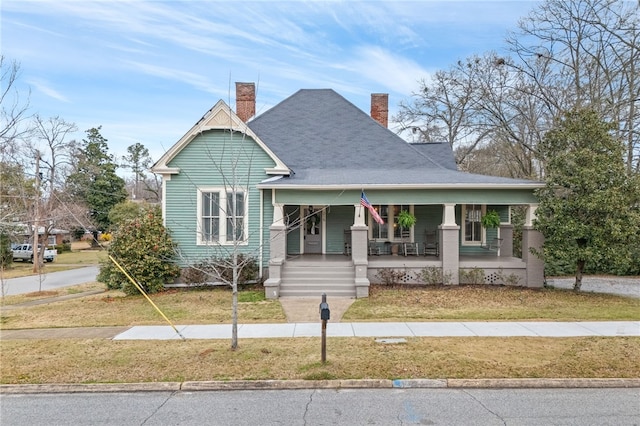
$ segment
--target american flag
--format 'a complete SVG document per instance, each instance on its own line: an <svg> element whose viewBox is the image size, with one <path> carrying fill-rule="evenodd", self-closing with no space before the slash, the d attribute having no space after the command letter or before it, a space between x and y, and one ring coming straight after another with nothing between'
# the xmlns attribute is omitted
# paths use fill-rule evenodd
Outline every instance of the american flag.
<svg viewBox="0 0 640 426"><path fill-rule="evenodd" d="M384 224L383 220L378 213L373 207L367 198L363 190L361 193L361 199L360 201L361 205L367 208L371 214L374 220L379 224Z"/></svg>

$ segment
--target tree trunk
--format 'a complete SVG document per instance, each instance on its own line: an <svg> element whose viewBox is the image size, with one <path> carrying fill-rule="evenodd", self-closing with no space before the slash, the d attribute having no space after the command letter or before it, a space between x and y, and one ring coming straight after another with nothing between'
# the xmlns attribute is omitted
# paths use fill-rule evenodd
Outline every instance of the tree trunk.
<svg viewBox="0 0 640 426"><path fill-rule="evenodd" d="M94 248L95 248L99 247L98 240L99 235L97 230L93 230L92 233L91 247Z"/></svg>
<svg viewBox="0 0 640 426"><path fill-rule="evenodd" d="M238 346L238 274L238 258L236 248L234 248L233 257L232 255L233 263L232 293L232 338L231 349L236 350Z"/></svg>
<svg viewBox="0 0 640 426"><path fill-rule="evenodd" d="M578 260L576 266L577 266L576 271L576 280L574 284L573 290L575 291L579 291L581 290L582 280L585 262L584 260Z"/></svg>

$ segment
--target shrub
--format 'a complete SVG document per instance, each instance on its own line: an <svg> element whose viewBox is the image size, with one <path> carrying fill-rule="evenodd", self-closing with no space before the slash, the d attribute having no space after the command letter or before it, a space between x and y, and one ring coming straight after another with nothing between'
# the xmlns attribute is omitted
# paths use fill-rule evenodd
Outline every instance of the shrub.
<svg viewBox="0 0 640 426"><path fill-rule="evenodd" d="M64 242L63 240L63 243L59 245L56 246L56 249L58 253L69 252L71 252L71 244L68 242Z"/></svg>
<svg viewBox="0 0 640 426"><path fill-rule="evenodd" d="M190 266L182 269L181 273L182 279L186 284L193 285L200 285L204 284L207 280L207 274L202 268L200 264L192 266Z"/></svg>
<svg viewBox="0 0 640 426"><path fill-rule="evenodd" d="M121 224L114 234L108 252L142 287L146 292L153 293L163 289L165 283L173 281L179 274L180 269L173 261L176 246L163 225L159 207L148 207L141 212L140 216ZM139 293L137 287L109 260L102 264L97 280L106 284L109 289L122 289L125 293L130 295Z"/></svg>
<svg viewBox="0 0 640 426"><path fill-rule="evenodd" d="M509 274L505 274L502 268L500 268L497 274L497 278L505 285L511 286L515 286L519 285L521 278L517 275L514 273Z"/></svg>
<svg viewBox="0 0 640 426"><path fill-rule="evenodd" d="M443 273L443 268L433 267L426 267L421 270L419 274L420 279L428 285L450 285L452 276L451 272Z"/></svg>
<svg viewBox="0 0 640 426"><path fill-rule="evenodd" d="M390 268L382 268L376 272L375 277L380 280L381 283L388 285L398 284L404 280L406 272L392 269Z"/></svg>
<svg viewBox="0 0 640 426"><path fill-rule="evenodd" d="M460 284L485 284L485 273L484 269L475 267L470 270L466 270L460 269L459 274Z"/></svg>
<svg viewBox="0 0 640 426"><path fill-rule="evenodd" d="M209 282L220 282L231 285L233 281L233 259L231 256L226 258L221 258L213 257L209 259L201 261L183 270L183 278L186 284L200 285ZM238 284L242 285L257 279L259 270L258 264L256 259L252 257L248 257L241 253L237 255L237 263L239 267L238 276Z"/></svg>
<svg viewBox="0 0 640 426"><path fill-rule="evenodd" d="M73 228L71 231L72 236L76 241L80 240L84 237L85 233L85 229L81 228Z"/></svg>

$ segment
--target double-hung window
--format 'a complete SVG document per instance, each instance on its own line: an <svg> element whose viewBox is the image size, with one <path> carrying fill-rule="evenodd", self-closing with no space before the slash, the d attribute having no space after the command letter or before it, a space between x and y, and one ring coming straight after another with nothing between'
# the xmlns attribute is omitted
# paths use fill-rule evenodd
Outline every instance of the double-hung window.
<svg viewBox="0 0 640 426"><path fill-rule="evenodd" d="M198 190L198 244L204 245L209 244L233 244L233 242L246 243L247 202L246 197L246 191L242 189L230 190L223 188L206 188Z"/></svg>
<svg viewBox="0 0 640 426"><path fill-rule="evenodd" d="M370 224L371 234L371 238L376 240L393 241L399 241L410 236L412 231L409 229L405 229L399 226L397 222L400 211L405 210L413 213L413 208L409 205L373 205L374 208L383 220L385 224L379 224L375 221L373 219L369 213L368 218L368 223Z"/></svg>
<svg viewBox="0 0 640 426"><path fill-rule="evenodd" d="M388 224L389 210L387 205L374 205L373 207L378 213L384 222L384 224L379 224L374 220L370 219L368 223L371 223L372 229L372 238L378 240L388 240Z"/></svg>
<svg viewBox="0 0 640 426"><path fill-rule="evenodd" d="M482 240L482 234L483 230L481 224L481 219L483 212L483 206L474 204L463 205L464 228L463 229L464 234L463 239L463 244L470 244L468 245L480 244Z"/></svg>

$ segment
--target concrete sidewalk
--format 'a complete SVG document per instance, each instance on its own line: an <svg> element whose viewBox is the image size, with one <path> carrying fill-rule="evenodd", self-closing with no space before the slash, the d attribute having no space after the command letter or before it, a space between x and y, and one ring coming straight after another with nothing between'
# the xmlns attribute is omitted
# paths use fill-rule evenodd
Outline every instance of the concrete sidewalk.
<svg viewBox="0 0 640 426"><path fill-rule="evenodd" d="M327 325L327 337L364 337L387 338L422 337L569 337L602 336L621 337L640 336L640 321L539 322L443 322L333 323L329 321ZM62 328L15 330L0 330L0 340L37 339L92 339L135 340L170 340L181 339L180 335L170 326L106 327ZM321 323L304 322L300 323L256 324L238 324L238 338L286 338L321 337ZM231 335L231 324L214 324L212 325L176 325L176 328L185 339L228 339Z"/></svg>
<svg viewBox="0 0 640 426"><path fill-rule="evenodd" d="M640 336L640 321L618 321L614 322L404 322L382 323L327 323L327 337L365 337L388 338L411 337L570 337L593 336ZM218 325L179 325L175 330L169 326L135 326L115 336L113 340L168 340L181 339L177 331L186 339L228 339L231 334L231 324ZM253 338L284 338L317 337L321 336L321 323L288 323L286 324L238 324L238 337L242 339Z"/></svg>

